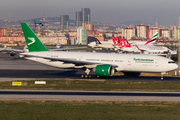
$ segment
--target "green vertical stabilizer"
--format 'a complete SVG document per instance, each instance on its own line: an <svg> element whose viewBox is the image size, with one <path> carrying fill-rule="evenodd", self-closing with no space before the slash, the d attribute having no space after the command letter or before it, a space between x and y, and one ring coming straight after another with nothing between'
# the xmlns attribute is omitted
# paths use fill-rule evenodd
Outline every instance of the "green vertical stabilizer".
<svg viewBox="0 0 180 120"><path fill-rule="evenodd" d="M21 23L21 25L24 35L26 42L26 43L28 47L29 52L37 52L44 51L48 51L46 48L34 33L29 26L25 23Z"/></svg>

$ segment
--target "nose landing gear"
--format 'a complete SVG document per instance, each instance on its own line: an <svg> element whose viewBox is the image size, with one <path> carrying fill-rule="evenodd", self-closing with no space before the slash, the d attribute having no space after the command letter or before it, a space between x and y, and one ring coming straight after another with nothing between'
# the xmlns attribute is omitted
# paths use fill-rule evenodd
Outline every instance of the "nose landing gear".
<svg viewBox="0 0 180 120"><path fill-rule="evenodd" d="M163 80L163 75L168 74L167 72L161 72L161 80Z"/></svg>

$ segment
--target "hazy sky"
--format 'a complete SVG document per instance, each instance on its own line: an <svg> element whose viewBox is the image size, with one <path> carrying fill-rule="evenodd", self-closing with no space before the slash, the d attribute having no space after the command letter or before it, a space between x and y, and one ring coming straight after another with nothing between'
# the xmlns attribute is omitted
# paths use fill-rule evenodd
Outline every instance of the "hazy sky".
<svg viewBox="0 0 180 120"><path fill-rule="evenodd" d="M155 25L155 21L159 21L159 24L164 25L173 25L175 21L177 26L178 16L179 14L180 16L180 0L0 0L0 19L5 20L9 20L13 21L30 19L42 17L58 17L61 15L69 15L69 18L75 20L75 15L76 11L81 11L81 8L90 8L91 10L91 21L97 22L110 23L116 24L121 23L127 21L137 20L147 22Z"/></svg>

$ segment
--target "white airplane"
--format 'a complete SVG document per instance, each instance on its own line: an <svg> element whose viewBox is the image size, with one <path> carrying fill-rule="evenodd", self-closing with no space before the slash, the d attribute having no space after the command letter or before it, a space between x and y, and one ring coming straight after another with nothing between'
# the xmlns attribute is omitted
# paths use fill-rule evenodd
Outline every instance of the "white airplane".
<svg viewBox="0 0 180 120"><path fill-rule="evenodd" d="M106 41L102 41L100 42L96 37L94 42L90 42L88 45L89 47L96 48L107 48L108 50L108 48L112 49L117 48L113 45L113 41L111 40ZM135 45L146 45L149 44L147 45L155 43L157 36L158 38L159 32L158 32L156 33L147 41L130 41L130 44Z"/></svg>
<svg viewBox="0 0 180 120"><path fill-rule="evenodd" d="M94 42L90 42L88 45L89 47L96 48L100 48L113 49L114 47L112 40L108 41L102 41L100 42L96 37Z"/></svg>
<svg viewBox="0 0 180 120"><path fill-rule="evenodd" d="M116 46L116 48L122 51L127 52L135 52L135 53L137 52L145 54L150 54L163 55L167 55L169 52L172 56L173 55L177 54L177 51L174 51L166 47L160 46L147 45L150 41L150 40L145 43L145 45L133 45L128 42L125 38L121 38L117 37L115 38L113 37L114 46ZM154 38L153 36L152 38Z"/></svg>
<svg viewBox="0 0 180 120"><path fill-rule="evenodd" d="M128 54L106 53L102 53L80 52L76 52L54 51L49 51L41 42L26 23L21 23L21 25L24 35L29 51L30 52L24 53L20 53L20 56L26 59L27 59L41 63L59 68L81 69L85 70L85 74L84 74L80 77L91 77L93 76L89 73L93 71L98 76L106 77L113 76L114 72L122 71L125 75L128 75L135 76L139 76L141 72L157 72L161 73L162 77L161 77L163 80L163 76L166 72L174 70L178 68L178 65L172 60L171 59L160 56L149 55L137 54Z"/></svg>
<svg viewBox="0 0 180 120"><path fill-rule="evenodd" d="M159 32L157 32L147 41L130 41L128 42L132 45L151 45L157 42L156 41L156 40L159 34Z"/></svg>

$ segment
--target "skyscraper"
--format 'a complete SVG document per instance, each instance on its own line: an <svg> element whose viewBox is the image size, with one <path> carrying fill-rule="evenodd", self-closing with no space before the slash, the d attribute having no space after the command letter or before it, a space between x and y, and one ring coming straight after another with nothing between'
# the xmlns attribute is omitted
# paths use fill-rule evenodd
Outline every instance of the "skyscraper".
<svg viewBox="0 0 180 120"><path fill-rule="evenodd" d="M77 28L81 26L82 26L82 11L77 11L76 14L76 24Z"/></svg>
<svg viewBox="0 0 180 120"><path fill-rule="evenodd" d="M159 28L157 27L159 27L159 22L157 20L155 23L155 27Z"/></svg>
<svg viewBox="0 0 180 120"><path fill-rule="evenodd" d="M90 8L82 8L82 11L77 11L76 14L76 24L77 28L81 26L83 25L81 24L87 23L85 24L90 24L91 19L90 12Z"/></svg>
<svg viewBox="0 0 180 120"><path fill-rule="evenodd" d="M90 8L82 8L82 21L83 19L82 23L90 24L91 19L90 14Z"/></svg>
<svg viewBox="0 0 180 120"><path fill-rule="evenodd" d="M60 17L61 23L60 21L61 25L61 29L62 31L70 29L69 28L69 16L67 15L61 15Z"/></svg>

